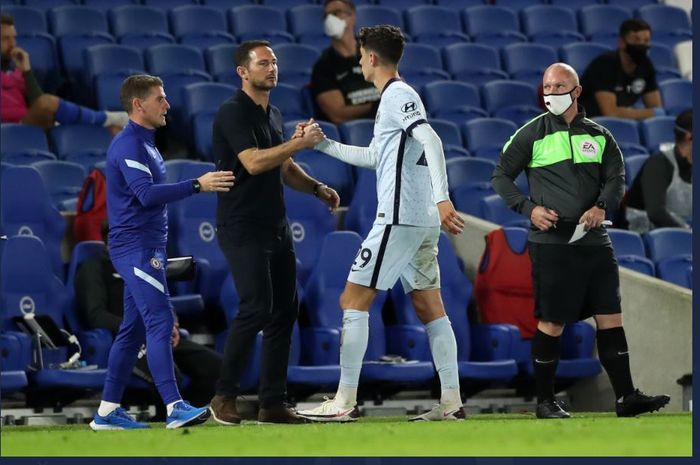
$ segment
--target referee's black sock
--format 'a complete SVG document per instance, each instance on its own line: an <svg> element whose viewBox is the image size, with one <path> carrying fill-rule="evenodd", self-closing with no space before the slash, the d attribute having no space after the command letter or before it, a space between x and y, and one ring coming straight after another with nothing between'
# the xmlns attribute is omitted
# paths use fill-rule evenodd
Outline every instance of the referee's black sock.
<svg viewBox="0 0 700 465"><path fill-rule="evenodd" d="M609 377L617 399L619 399L633 392L634 388L633 382L631 377L627 342L623 326L597 331L597 345L599 358Z"/></svg>
<svg viewBox="0 0 700 465"><path fill-rule="evenodd" d="M560 337L553 337L537 329L532 341L532 355L536 385L537 402L550 401L554 401L554 379L560 356Z"/></svg>

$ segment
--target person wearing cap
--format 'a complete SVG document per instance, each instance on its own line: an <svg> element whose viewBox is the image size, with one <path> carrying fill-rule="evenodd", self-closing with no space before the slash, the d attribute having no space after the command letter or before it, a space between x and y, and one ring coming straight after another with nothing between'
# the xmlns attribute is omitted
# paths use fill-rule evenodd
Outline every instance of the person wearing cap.
<svg viewBox="0 0 700 465"><path fill-rule="evenodd" d="M651 155L646 161L633 183L630 191L625 213L629 229L641 233L660 227L675 227L690 228L692 216L692 110L686 110L677 116L674 128L675 143L662 145L659 151Z"/></svg>

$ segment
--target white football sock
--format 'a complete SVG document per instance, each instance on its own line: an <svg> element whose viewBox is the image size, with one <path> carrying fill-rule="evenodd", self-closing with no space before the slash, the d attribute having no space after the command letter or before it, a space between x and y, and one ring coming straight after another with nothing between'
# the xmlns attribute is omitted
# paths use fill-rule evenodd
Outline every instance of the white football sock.
<svg viewBox="0 0 700 465"><path fill-rule="evenodd" d="M369 312L350 309L343 311L343 325L341 338L340 355L341 374L338 392L345 404L350 404L354 405L356 401L356 393L364 356L368 343L369 330L368 326L369 316Z"/></svg>
<svg viewBox="0 0 700 465"><path fill-rule="evenodd" d="M448 317L444 316L432 321L425 325L428 334L431 351L436 369L440 378L442 394L441 397L441 403L448 405L461 404L459 392L459 379L457 359L457 347L455 337Z"/></svg>
<svg viewBox="0 0 700 465"><path fill-rule="evenodd" d="M100 404L98 410L98 415L102 417L104 417L108 415L118 408L120 407L120 403L118 403L108 402L103 400Z"/></svg>

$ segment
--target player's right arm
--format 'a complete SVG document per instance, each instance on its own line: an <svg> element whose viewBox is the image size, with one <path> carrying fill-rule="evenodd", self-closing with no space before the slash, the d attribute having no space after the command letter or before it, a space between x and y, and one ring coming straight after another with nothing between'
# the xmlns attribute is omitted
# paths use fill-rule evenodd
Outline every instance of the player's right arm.
<svg viewBox="0 0 700 465"><path fill-rule="evenodd" d="M332 140L325 137L321 142L316 145L314 149L340 160L346 163L363 168L376 169L378 162L378 157L372 140L369 147L362 147L344 144ZM316 123L312 117L309 121L303 122L297 124L294 132L293 139L298 138L305 134L307 128Z"/></svg>

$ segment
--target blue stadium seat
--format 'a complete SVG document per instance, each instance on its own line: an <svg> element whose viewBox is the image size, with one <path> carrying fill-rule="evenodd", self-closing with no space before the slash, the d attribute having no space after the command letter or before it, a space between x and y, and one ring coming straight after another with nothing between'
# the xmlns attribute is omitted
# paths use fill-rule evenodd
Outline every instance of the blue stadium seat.
<svg viewBox="0 0 700 465"><path fill-rule="evenodd" d="M172 39L168 26L167 16L164 11L151 7L140 5L124 5L124 6L112 9L109 13L110 26L113 34L120 39L120 43L124 44L123 40L126 38L132 38L163 37Z"/></svg>
<svg viewBox="0 0 700 465"><path fill-rule="evenodd" d="M192 4L198 2L191 0L143 0L144 4L150 7L159 9L166 10L177 7Z"/></svg>
<svg viewBox="0 0 700 465"><path fill-rule="evenodd" d="M693 264L692 259L692 255L682 255L660 260L657 266L657 276L661 279L687 288L692 289L692 270Z"/></svg>
<svg viewBox="0 0 700 465"><path fill-rule="evenodd" d="M533 5L533 3L540 3L535 0L494 0L495 5L501 7L508 8L516 12Z"/></svg>
<svg viewBox="0 0 700 465"><path fill-rule="evenodd" d="M467 122L462 125L463 133L466 146L474 156L481 158L497 161L504 145L517 130L517 126L512 122L508 120L499 118L478 118Z"/></svg>
<svg viewBox="0 0 700 465"><path fill-rule="evenodd" d="M140 34L128 34L120 38L118 42L122 45L134 48L139 50L143 53L149 48L154 46L168 44L174 44L175 40L173 36L167 33L155 32L144 32Z"/></svg>
<svg viewBox="0 0 700 465"><path fill-rule="evenodd" d="M109 30L105 13L97 9L78 5L66 5L49 10L48 15L50 29L53 35L57 37L61 37L67 35L78 35L98 33L109 33Z"/></svg>
<svg viewBox="0 0 700 465"><path fill-rule="evenodd" d="M289 30L296 38L298 42L314 46L319 45L324 48L330 45L330 39L325 34L323 29L324 15L324 10L322 5L301 5L292 8L287 11Z"/></svg>
<svg viewBox="0 0 700 465"><path fill-rule="evenodd" d="M692 82L684 79L670 79L659 83L663 105L669 114L673 115L677 115L683 111L692 109L693 87Z"/></svg>
<svg viewBox="0 0 700 465"><path fill-rule="evenodd" d="M205 56L207 65L207 70L217 81L221 82L232 83L237 82L236 86L240 86L240 79L236 73L234 58L237 44L219 44L208 48L205 52Z"/></svg>
<svg viewBox="0 0 700 465"><path fill-rule="evenodd" d="M519 126L544 112L537 104L538 100L537 93L533 87L523 82L500 80L502 81L493 81L485 84L481 87L484 106L489 113L493 116L510 120Z"/></svg>
<svg viewBox="0 0 700 465"><path fill-rule="evenodd" d="M201 3L209 7L215 8L225 13L228 10L233 7L238 6L249 5L255 3L253 0L202 0Z"/></svg>
<svg viewBox="0 0 700 465"><path fill-rule="evenodd" d="M549 3L558 6L571 9L572 10L579 10L583 8L591 5L595 5L601 3L597 0L549 0Z"/></svg>
<svg viewBox="0 0 700 465"><path fill-rule="evenodd" d="M674 53L672 48L666 45L654 43L651 43L649 50L648 55L652 62L657 73L657 82L661 82L667 79L663 76L667 76L670 73L676 77L681 78L680 74Z"/></svg>
<svg viewBox="0 0 700 465"><path fill-rule="evenodd" d="M552 43L556 43L562 45L573 42L579 42L585 40L584 36L577 31L577 24L576 17L573 10L564 6L546 5L536 5L523 9L521 13L523 27L523 31L530 37L532 41L545 44Z"/></svg>
<svg viewBox="0 0 700 465"><path fill-rule="evenodd" d="M58 54L55 40L53 36L47 33L37 33L29 34L18 32L17 42L19 46L25 49L31 58L32 69L44 92L55 92L59 87L62 82Z"/></svg>
<svg viewBox="0 0 700 465"><path fill-rule="evenodd" d="M451 121L456 124L473 119L487 116L487 112L481 108L478 89L474 85L456 81L438 81L426 85L423 92L426 108L430 115L439 118Z"/></svg>
<svg viewBox="0 0 700 465"><path fill-rule="evenodd" d="M401 76L408 84L417 89L421 88L430 83L442 80L448 80L452 78L449 73L442 69L442 62L439 50L431 45L415 43L406 43L400 64L400 70Z"/></svg>
<svg viewBox="0 0 700 465"><path fill-rule="evenodd" d="M202 5L189 4L173 8L169 13L172 33L175 37L182 38L191 34L201 34L213 32L220 32L228 34L227 20L223 12L218 9Z"/></svg>
<svg viewBox="0 0 700 465"><path fill-rule="evenodd" d="M29 338L27 335L16 332L4 332L0 334L0 360L2 364L2 370L0 373L0 390L3 395L15 392L27 387L28 383L27 375L26 371L31 363L31 352Z"/></svg>
<svg viewBox="0 0 700 465"><path fill-rule="evenodd" d="M692 39L692 29L689 17L685 10L674 6L666 5L656 5L652 4L641 7L637 11L638 17L648 22L653 32L654 41L660 43L668 45L672 47L678 43L683 41Z"/></svg>
<svg viewBox="0 0 700 465"><path fill-rule="evenodd" d="M612 5L592 5L579 10L580 31L591 41L604 44L616 48L619 35L619 26L623 21L632 17L632 13L630 9L624 7Z"/></svg>
<svg viewBox="0 0 700 465"><path fill-rule="evenodd" d="M201 113L216 113L223 102L234 95L237 89L233 86L227 84L208 82L203 82L188 85L183 88L183 97L184 111L187 121L191 123L193 121L193 117Z"/></svg>
<svg viewBox="0 0 700 465"><path fill-rule="evenodd" d="M308 45L288 43L275 46L274 51L278 61L279 71L279 78L281 82L300 87L306 85L310 82L311 75L311 71L320 54L317 49Z"/></svg>
<svg viewBox="0 0 700 465"><path fill-rule="evenodd" d="M635 10L643 6L658 3L658 0L607 0L607 3L613 5L626 8L630 10Z"/></svg>
<svg viewBox="0 0 700 465"><path fill-rule="evenodd" d="M472 37L474 41L496 48L518 42L527 42L527 37L520 32L520 27L517 14L511 9L498 6L488 5L470 7L461 13L465 27L465 31Z"/></svg>
<svg viewBox="0 0 700 465"><path fill-rule="evenodd" d="M305 298L311 327L342 329L342 312L338 303L339 296L344 288L348 272L357 254L362 240L356 233L347 231L329 233L323 242L317 264L312 273L305 288ZM407 364L392 364L378 363L380 358L388 353L386 337L382 317L382 308L387 296L385 292L379 292L370 308L369 339L360 380L361 383L392 382L417 383L428 381L434 377L434 370L431 362L419 362Z"/></svg>
<svg viewBox="0 0 700 465"><path fill-rule="evenodd" d="M367 3L376 3L382 6L399 10L406 10L418 6L422 6L428 3L433 3L428 0L377 0L376 2L372 2L372 0L367 0Z"/></svg>
<svg viewBox="0 0 700 465"><path fill-rule="evenodd" d="M339 131L343 143L353 145L364 147L368 147L373 137L374 125L374 120L364 119L357 119L359 120L350 121L339 125Z"/></svg>
<svg viewBox="0 0 700 465"><path fill-rule="evenodd" d="M40 239L29 236L16 236L8 239L8 246L3 255L1 270L2 306L5 310L3 317L3 326L8 329L16 328L10 319L30 313L49 316L59 328L64 328L64 318L69 297L63 284L51 271L49 256ZM72 388L97 390L101 389L104 382L105 370L65 370L48 368L50 362L62 362L67 360L69 354L66 347L60 347L56 349L42 349L45 367L31 373L31 382L40 389ZM87 353L94 348L85 343L83 350ZM79 339L85 340L78 334Z"/></svg>
<svg viewBox="0 0 700 465"><path fill-rule="evenodd" d="M345 219L344 228L358 233L365 238L371 229L377 214L377 201L376 172L373 170L359 168L357 174L355 188Z"/></svg>
<svg viewBox="0 0 700 465"><path fill-rule="evenodd" d="M18 0L14 3L25 5L37 9L44 11L57 7L64 6L72 6L77 3L73 0Z"/></svg>
<svg viewBox="0 0 700 465"><path fill-rule="evenodd" d="M465 42L469 42L469 37L463 33L459 16L452 9L429 5L411 7L405 13L407 29L413 39L417 42L430 44L436 47L440 47L456 43ZM441 25L437 29L435 25Z"/></svg>
<svg viewBox="0 0 700 465"><path fill-rule="evenodd" d="M121 45L111 44L104 44L90 47L83 52L86 75L90 84L94 85L95 81L95 77L101 74L118 74L125 71L133 74L145 72L144 61L140 50Z"/></svg>
<svg viewBox="0 0 700 465"><path fill-rule="evenodd" d="M184 37L180 41L181 44L191 46L200 49L203 53L209 48L217 45L226 44L233 44L237 45L235 39L231 34L218 32L210 32L212 33L194 34L190 34Z"/></svg>
<svg viewBox="0 0 700 465"><path fill-rule="evenodd" d="M307 194L299 192L289 188L285 188L284 196L286 211L290 226L297 260L297 278L303 287L316 263L322 242L326 235L335 230L336 220L327 207L316 198Z"/></svg>
<svg viewBox="0 0 700 465"><path fill-rule="evenodd" d="M655 276L655 268L654 264L646 255L642 238L637 232L618 229L609 228L608 232L619 266L631 269L650 276Z"/></svg>
<svg viewBox="0 0 700 465"><path fill-rule="evenodd" d="M175 73L181 71L198 71L205 72L206 69L201 51L193 47L179 44L167 44L150 47L146 50L145 55L147 67L150 73L158 75Z"/></svg>
<svg viewBox="0 0 700 465"><path fill-rule="evenodd" d="M227 329L216 335L216 349L219 353L223 353L225 343L231 324L236 317L239 311L239 299L232 276L229 272L221 285L221 290L219 304L223 310L226 321ZM260 367L262 348L262 331L256 337L254 346L251 351L249 364L242 375L240 381L240 388L242 392L254 392L258 384L260 372Z"/></svg>
<svg viewBox="0 0 700 465"><path fill-rule="evenodd" d="M447 8L451 8L457 10L462 10L466 8L477 6L481 6L484 4L484 0L436 0L435 3L439 6Z"/></svg>
<svg viewBox="0 0 700 465"><path fill-rule="evenodd" d="M98 9L106 13L113 9L126 5L137 3L137 0L82 0L74 2L87 6Z"/></svg>
<svg viewBox="0 0 700 465"><path fill-rule="evenodd" d="M44 33L48 32L46 17L44 11L31 7L20 5L3 5L2 9L2 13L10 16L13 18L16 30L20 34L25 34Z"/></svg>
<svg viewBox="0 0 700 465"><path fill-rule="evenodd" d="M247 5L233 8L228 13L231 30L241 42L246 40L255 39L262 39L270 41L273 45L281 43L294 42L294 38L291 34L287 32L287 26L285 16L280 10L273 8L260 5Z"/></svg>
<svg viewBox="0 0 700 465"><path fill-rule="evenodd" d="M508 74L501 69L500 61L497 50L488 45L480 44L454 44L444 48L443 51L446 69L450 72L454 79L467 82L476 86L495 80L508 79Z"/></svg>
<svg viewBox="0 0 700 465"><path fill-rule="evenodd" d="M194 116L192 124L192 128L194 136L194 143L197 153L206 161L214 162L214 156L212 152L212 130L213 124L216 114L212 112L204 112Z"/></svg>
<svg viewBox="0 0 700 465"><path fill-rule="evenodd" d="M635 179L641 170L648 157L647 155L632 155L634 156L624 157L625 171L625 183L628 189L630 188Z"/></svg>
<svg viewBox="0 0 700 465"><path fill-rule="evenodd" d="M107 149L111 143L112 137L108 129L100 126L74 124L76 125L63 125L53 128L50 132L50 138L58 156L60 159L77 163L83 166L88 172L97 163L104 161Z"/></svg>
<svg viewBox="0 0 700 465"><path fill-rule="evenodd" d="M297 6L315 3L317 3L313 0L260 0L260 3L265 6L273 8L284 11Z"/></svg>
<svg viewBox="0 0 700 465"><path fill-rule="evenodd" d="M593 120L610 130L621 150L624 157L636 155L649 155L647 149L641 145L637 121L628 119L609 117L597 117Z"/></svg>
<svg viewBox="0 0 700 465"><path fill-rule="evenodd" d="M477 182L490 182L491 177L495 168L496 164L489 160L474 158L459 158L446 161L446 167L448 179L448 184L451 190L453 190L460 186Z"/></svg>
<svg viewBox="0 0 700 465"><path fill-rule="evenodd" d="M692 254L692 231L684 228L666 228L655 229L643 235L646 245L649 258L657 264L662 260L676 256L683 256Z"/></svg>
<svg viewBox="0 0 700 465"><path fill-rule="evenodd" d="M576 70L579 75L582 75L592 60L603 53L604 53L612 49L603 44L586 42L581 42L577 43L572 43L565 45L560 49L560 53L562 61L569 64Z"/></svg>
<svg viewBox="0 0 700 465"><path fill-rule="evenodd" d="M373 26L381 24L387 24L397 26L403 30L405 29L400 10L382 5L358 5L356 11L357 18L355 27L359 30L362 27L369 26Z"/></svg>
<svg viewBox="0 0 700 465"><path fill-rule="evenodd" d="M56 158L50 153L47 139L44 131L40 128L35 126L19 124L3 123L0 127L0 150L4 162L17 164L17 162L11 160L13 155L25 154L29 157L36 154L36 160Z"/></svg>
<svg viewBox="0 0 700 465"><path fill-rule="evenodd" d="M495 194L490 182L476 182L464 184L456 187L452 190L451 197L457 210L466 214L476 217L481 217L481 200L486 197Z"/></svg>
<svg viewBox="0 0 700 465"><path fill-rule="evenodd" d="M463 146L461 134L457 124L448 120L434 118L429 121L430 126L433 128L440 138L442 142L444 150L444 154L446 159L465 157L471 156L470 154Z"/></svg>
<svg viewBox="0 0 700 465"><path fill-rule="evenodd" d="M303 392L308 393L308 387L312 386L321 391L329 391L336 388L340 379L340 369L339 360L334 356L338 353L332 349L339 346L340 336L340 331L333 328L315 328L311 327L300 329L296 323L292 334L289 363L287 373L287 383L292 386L303 385Z"/></svg>
<svg viewBox="0 0 700 465"><path fill-rule="evenodd" d="M83 166L74 162L57 160L55 161L42 161L31 164L40 174L53 203L60 211L74 211L77 204L77 197L80 191L87 172Z"/></svg>
<svg viewBox="0 0 700 465"><path fill-rule="evenodd" d="M10 237L15 235L28 236L35 236L41 239L49 255L51 263L50 269L54 274L62 279L64 274L63 263L60 250L66 224L64 219L52 203L47 190L38 171L32 167L18 166L4 169L2 173L0 208L0 223L4 232ZM8 247L3 254L7 255Z"/></svg>
<svg viewBox="0 0 700 465"><path fill-rule="evenodd" d="M640 122L641 135L645 145L651 154L652 152L658 151L661 144L674 142L674 133L673 129L675 125L675 117L671 116L661 116L657 117L649 118Z"/></svg>
<svg viewBox="0 0 700 465"><path fill-rule="evenodd" d="M553 48L542 44L526 43L528 44L514 44L506 46L502 50L502 56L505 70L509 73L512 79L523 81L536 85L541 83L544 70L550 65L558 61L557 54Z"/></svg>
<svg viewBox="0 0 700 465"><path fill-rule="evenodd" d="M307 108L300 89L297 87L285 84L279 84L270 92L270 103L278 108L281 112L284 120L308 120L311 116L311 111Z"/></svg>
<svg viewBox="0 0 700 465"><path fill-rule="evenodd" d="M504 226L516 226L530 229L530 220L523 215L519 214L507 207L503 199L498 195L490 195L492 196L485 197L481 200L482 218L488 221Z"/></svg>
<svg viewBox="0 0 700 465"><path fill-rule="evenodd" d="M119 95L121 86L124 80L132 74L130 71L121 71L119 72L99 75L95 77L94 84L94 91L97 104L97 108L104 110L112 110L110 111L124 110Z"/></svg>

